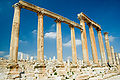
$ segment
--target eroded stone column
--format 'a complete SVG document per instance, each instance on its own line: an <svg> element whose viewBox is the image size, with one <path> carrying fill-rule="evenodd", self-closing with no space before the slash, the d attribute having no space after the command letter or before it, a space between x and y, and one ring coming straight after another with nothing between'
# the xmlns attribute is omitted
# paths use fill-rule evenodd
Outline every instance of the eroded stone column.
<svg viewBox="0 0 120 80"><path fill-rule="evenodd" d="M71 41L72 53L72 62L75 64L77 64L77 58L76 47L75 36L74 27L71 25L69 25L69 26L71 30Z"/></svg>
<svg viewBox="0 0 120 80"><path fill-rule="evenodd" d="M45 16L41 13L38 13L38 26L37 39L37 60L41 63L45 62L44 61L44 34L43 31L44 33L43 28L43 16Z"/></svg>
<svg viewBox="0 0 120 80"><path fill-rule="evenodd" d="M110 47L108 35L108 32L105 32L104 34L105 38L105 42L107 54L108 60L110 65L111 63L112 65L112 59Z"/></svg>
<svg viewBox="0 0 120 80"><path fill-rule="evenodd" d="M120 64L120 53L118 53L119 61L119 66Z"/></svg>
<svg viewBox="0 0 120 80"><path fill-rule="evenodd" d="M13 6L14 8L14 15L12 27L11 37L10 50L10 59L16 62L17 62L18 52L18 48L19 34L20 20L20 12L21 10L20 5L21 4L17 3Z"/></svg>
<svg viewBox="0 0 120 80"><path fill-rule="evenodd" d="M114 52L114 49L112 45L111 48L112 58L113 64L116 64Z"/></svg>
<svg viewBox="0 0 120 80"><path fill-rule="evenodd" d="M83 64L89 65L90 64L89 61L88 51L87 42L87 38L86 33L85 24L84 20L80 20L80 25L82 25L83 29L82 31L81 29L81 38L82 46L83 58Z"/></svg>
<svg viewBox="0 0 120 80"><path fill-rule="evenodd" d="M56 19L55 21L57 25L57 35L56 33L57 37L57 59L60 63L61 62L63 61L62 48L62 40L61 27L61 20Z"/></svg>
<svg viewBox="0 0 120 80"><path fill-rule="evenodd" d="M94 64L98 64L98 60L97 51L95 39L94 34L93 28L92 24L88 24L89 28L90 38L92 51L93 61Z"/></svg>
<svg viewBox="0 0 120 80"><path fill-rule="evenodd" d="M116 64L119 65L119 60L118 55L119 54L115 53Z"/></svg>
<svg viewBox="0 0 120 80"><path fill-rule="evenodd" d="M107 64L105 52L103 41L102 37L101 30L97 30L98 39L99 43L100 51L101 59L101 63L102 65L106 65Z"/></svg>

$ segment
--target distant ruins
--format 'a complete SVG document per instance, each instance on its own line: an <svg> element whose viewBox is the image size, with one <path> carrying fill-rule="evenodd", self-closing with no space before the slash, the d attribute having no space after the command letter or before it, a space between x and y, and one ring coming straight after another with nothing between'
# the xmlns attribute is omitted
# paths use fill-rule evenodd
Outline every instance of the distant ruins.
<svg viewBox="0 0 120 80"><path fill-rule="evenodd" d="M1 59L1 64L7 65L7 68L3 69L5 70L9 73L5 73L4 75L8 75L2 79L5 80L11 79L18 80L68 80L66 79L73 80L103 80L115 75L119 75L120 73L120 54L116 53L114 53L114 49L112 45L110 48L108 33L106 32L104 33L106 49L107 53L108 61L106 58L104 46L101 31L101 26L92 20L82 12L79 14L78 15L78 19L80 20L80 24L77 23L66 18L62 16L40 7L34 5L24 1L20 0L19 2L13 5L14 9L14 15L12 29L11 35L10 52L10 60L7 60ZM29 58L29 56L28 55L26 60L23 60L23 56L21 53L21 58L22 59L18 60L18 46L19 36L20 18L20 14L21 8L23 8L34 12L37 13L38 17L38 22L37 41L37 60L34 60L32 56L30 61ZM57 59L56 61L55 57L51 60L52 59L46 60L44 60L44 46L43 21L43 17L46 16L47 16L51 18L55 19L55 20L57 27L56 35L57 35ZM63 61L62 44L61 28L61 24L62 22L68 24L71 30L71 36L72 56L72 62L70 62L69 60L65 61L67 62ZM83 56L83 60L77 60L76 46L75 41L75 34L74 27L80 29L81 33L82 48ZM86 33L85 24L86 22L89 27L89 30L91 45L93 61L90 61L89 58L88 53L87 38ZM101 61L98 60L97 50L96 46L94 33L93 28L95 28L97 32L99 44L101 59Z"/></svg>

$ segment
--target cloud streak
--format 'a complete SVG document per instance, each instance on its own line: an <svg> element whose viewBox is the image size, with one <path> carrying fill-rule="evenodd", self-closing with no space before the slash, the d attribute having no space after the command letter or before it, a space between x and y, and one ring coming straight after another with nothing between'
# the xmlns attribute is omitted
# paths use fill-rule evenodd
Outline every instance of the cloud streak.
<svg viewBox="0 0 120 80"><path fill-rule="evenodd" d="M0 51L0 54L2 54L6 53L6 51Z"/></svg>
<svg viewBox="0 0 120 80"><path fill-rule="evenodd" d="M56 32L49 32L44 34L46 35L43 37L48 38L55 39L56 37Z"/></svg>
<svg viewBox="0 0 120 80"><path fill-rule="evenodd" d="M68 42L63 44L63 46L68 47L72 46L71 45L71 40L69 41ZM77 39L74 41L76 42L76 46L81 45L81 40Z"/></svg>

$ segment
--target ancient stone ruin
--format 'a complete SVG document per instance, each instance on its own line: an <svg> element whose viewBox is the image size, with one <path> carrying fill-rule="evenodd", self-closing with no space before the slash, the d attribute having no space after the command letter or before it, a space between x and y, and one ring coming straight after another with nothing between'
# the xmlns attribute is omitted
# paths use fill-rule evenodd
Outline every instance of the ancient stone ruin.
<svg viewBox="0 0 120 80"><path fill-rule="evenodd" d="M14 15L12 29L11 35L10 52L10 59L8 60L1 58L0 61L0 80L106 80L109 78L120 74L120 54L116 53L114 53L114 49L112 45L110 48L108 33L106 32L104 33L106 49L107 53L108 60L106 60L105 50L104 47L103 40L101 32L102 31L101 26L92 20L86 15L82 12L78 15L78 19L80 20L80 24L79 24L64 17L48 10L34 5L24 1L20 0L19 2L13 5L14 9ZM32 56L29 61L29 56L27 56L27 60L23 59L23 55L21 53L21 58L22 59L18 60L18 45L19 37L20 17L20 12L22 8L35 12L38 16L38 22L37 41L37 60L35 60ZM44 59L44 47L43 22L43 16L47 16L51 18L56 19L55 20L57 27L57 41L57 59L53 58L48 60ZM61 26L62 22L69 25L69 26L71 30L71 36L72 56L72 62L70 62L69 58L67 61L63 61L62 46ZM81 33L82 48L83 56L83 60L77 60L76 46L75 41L75 34L74 27L80 29ZM89 29L91 45L93 61L89 60L88 52L87 39L85 25L86 22L89 27ZM93 28L95 28L97 32L99 44L101 59L102 60L98 60L97 50L96 46L94 33Z"/></svg>

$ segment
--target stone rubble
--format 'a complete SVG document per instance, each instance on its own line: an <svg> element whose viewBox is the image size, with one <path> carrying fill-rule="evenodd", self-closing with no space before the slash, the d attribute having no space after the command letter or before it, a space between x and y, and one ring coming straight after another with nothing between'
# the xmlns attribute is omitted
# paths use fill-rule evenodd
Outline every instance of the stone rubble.
<svg viewBox="0 0 120 80"><path fill-rule="evenodd" d="M18 62L16 63L14 63L8 60L1 58L0 59L0 80L103 80L109 78L109 80L110 80L110 77L116 76L120 74L120 73L117 66L114 66L110 68L111 67L105 66L94 66L90 65L92 66L83 67L83 63L82 63L83 61L82 60L78 60L77 65L72 64L69 59L67 61L63 61L63 63L62 64L55 59L55 57L54 56L52 60L51 57L49 60L45 60L44 63L40 64L38 61L31 59L33 60L18 60ZM92 60L91 62L90 60L90 64L93 64Z"/></svg>

